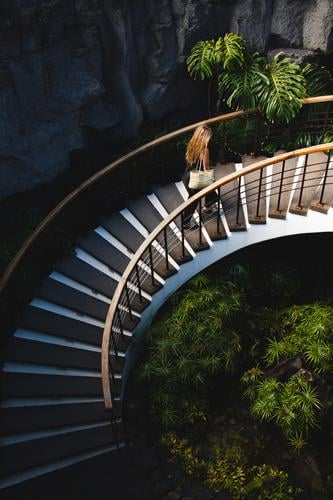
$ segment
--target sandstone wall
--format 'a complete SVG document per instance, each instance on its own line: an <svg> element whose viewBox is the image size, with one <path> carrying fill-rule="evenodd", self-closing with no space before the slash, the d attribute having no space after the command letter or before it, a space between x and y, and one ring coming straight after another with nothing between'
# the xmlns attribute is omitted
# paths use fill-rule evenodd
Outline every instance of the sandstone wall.
<svg viewBox="0 0 333 500"><path fill-rule="evenodd" d="M107 130L111 142L125 141L136 135L144 118L157 120L167 114L184 112L203 98L201 85L188 79L184 63L190 49L196 41L232 31L240 33L248 39L253 49L264 51L280 46L307 50L306 55L318 50L332 53L333 43L333 0L1 0L0 7L0 198L50 180L69 166L69 151L84 147L91 129Z"/></svg>

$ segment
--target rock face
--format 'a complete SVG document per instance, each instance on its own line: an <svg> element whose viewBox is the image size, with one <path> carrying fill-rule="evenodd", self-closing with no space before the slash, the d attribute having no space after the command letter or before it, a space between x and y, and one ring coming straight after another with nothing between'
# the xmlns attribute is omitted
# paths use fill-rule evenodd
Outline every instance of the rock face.
<svg viewBox="0 0 333 500"><path fill-rule="evenodd" d="M282 47L333 52L333 0L30 0L2 0L0 7L0 199L50 180L69 166L69 152L85 146L91 129L107 131L111 144L128 140L136 135L143 119L157 120L166 115L184 113L205 101L205 90L201 83L190 81L184 63L191 47L197 40L215 37L228 31L239 32L247 38L252 48L261 51Z"/></svg>

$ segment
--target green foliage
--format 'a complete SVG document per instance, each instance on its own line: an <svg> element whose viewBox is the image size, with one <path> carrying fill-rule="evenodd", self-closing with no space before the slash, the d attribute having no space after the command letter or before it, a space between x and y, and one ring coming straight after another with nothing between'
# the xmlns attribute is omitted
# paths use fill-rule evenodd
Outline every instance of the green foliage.
<svg viewBox="0 0 333 500"><path fill-rule="evenodd" d="M294 493L297 493L290 485L288 481L288 475L286 472L279 470L273 466L264 464L259 466L255 466L251 468L252 478L246 486L246 491L245 498L251 500L286 500L294 498Z"/></svg>
<svg viewBox="0 0 333 500"><path fill-rule="evenodd" d="M273 466L264 464L257 466L247 467L237 461L229 459L227 455L222 458L218 457L208 466L207 477L207 484L217 493L223 491L229 492L234 500L286 500L294 498L294 491L289 482L288 474L280 470Z"/></svg>
<svg viewBox="0 0 333 500"><path fill-rule="evenodd" d="M223 491L230 492L235 500L245 498L247 477L245 464L240 450L236 448L230 448L223 454L221 450L216 450L214 459L208 464L207 471L207 483L213 490L216 493Z"/></svg>
<svg viewBox="0 0 333 500"><path fill-rule="evenodd" d="M270 334L265 347L264 357L270 376L258 365L244 373L241 380L245 387L244 395L251 400L251 410L253 415L261 421L274 421L281 430L290 445L298 452L305 445L310 429L318 425L318 414L322 407L314 374L331 372L333 353L333 307L318 302L310 305L294 306L279 311L267 313L262 323L263 329L267 328L269 319ZM282 380L274 376L274 368L297 357L302 361L302 369L297 369Z"/></svg>
<svg viewBox="0 0 333 500"><path fill-rule="evenodd" d="M205 279L201 276L197 276L189 285L187 289L178 299L178 304L168 317L163 319L152 328L150 335L149 357L142 370L143 377L151 382L153 389L153 406L166 428L170 428L205 421L206 409L206 404L201 394L210 377L223 369L230 371L234 369L237 355L241 348L240 336L231 325L233 318L243 310L243 301L241 293L231 284L215 284L210 280ZM190 396L194 388L196 388L196 396Z"/></svg>
<svg viewBox="0 0 333 500"><path fill-rule="evenodd" d="M302 433L302 432L297 431L289 437L288 440L289 445L298 453L306 446L307 442Z"/></svg>
<svg viewBox="0 0 333 500"><path fill-rule="evenodd" d="M276 121L288 123L298 114L302 106L302 101L306 95L305 81L300 66L292 61L290 58L284 56L283 53L279 53L274 56L273 61L265 65L265 78L257 79L257 85L253 90L258 96L258 106L271 123Z"/></svg>
<svg viewBox="0 0 333 500"><path fill-rule="evenodd" d="M200 41L195 44L191 51L191 53L187 60L188 71L189 71L191 77L203 80L212 77L215 64L216 66L216 52L215 50L216 44L214 40L207 40L205 41Z"/></svg>
<svg viewBox="0 0 333 500"><path fill-rule="evenodd" d="M241 263L236 263L227 268L225 275L226 280L232 282L238 289L246 291L251 289L253 285L253 277L249 265L239 264Z"/></svg>
<svg viewBox="0 0 333 500"><path fill-rule="evenodd" d="M216 40L201 41L195 44L187 60L189 75L195 78L218 80L218 105L222 102L232 110L253 108L258 107L265 119L272 123L276 122L282 124L291 122L299 114L305 97L321 95L332 91L333 87L332 75L324 67L312 64L299 65L281 52L275 55L271 62L264 56L257 53L250 53L247 49L247 43L245 39L233 33L227 33L224 37L220 37ZM302 134L293 139L297 147L321 143L325 135L313 129L312 133ZM286 143L275 144L276 138L267 144L268 151L276 151L278 147L284 147ZM285 139L290 143L290 136ZM231 151L238 151L231 147Z"/></svg>
<svg viewBox="0 0 333 500"><path fill-rule="evenodd" d="M266 122L258 115L248 115L250 116L245 116L226 121L225 126L224 139L226 143L226 148L230 151L239 155L246 154L250 152L254 152L261 148L267 139L268 133L268 128Z"/></svg>
<svg viewBox="0 0 333 500"><path fill-rule="evenodd" d="M272 295L280 298L283 296L289 296L295 294L299 290L300 286L299 282L295 279L295 275L292 269L282 268L284 269L274 270L272 271L269 285L271 290ZM286 290L288 292L286 295Z"/></svg>
<svg viewBox="0 0 333 500"><path fill-rule="evenodd" d="M182 467L184 472L188 477L200 479L204 478L205 474L205 462L199 455L199 448L194 448L190 446L188 439L179 437L174 433L169 432L162 436L162 443L167 446L171 455L172 459L176 459Z"/></svg>
<svg viewBox="0 0 333 500"><path fill-rule="evenodd" d="M332 76L328 70L322 66L317 65L308 63L302 67L302 73L306 83L306 88L307 96L310 97L323 95L331 93L333 89L333 81Z"/></svg>
<svg viewBox="0 0 333 500"><path fill-rule="evenodd" d="M256 107L258 104L258 98L255 89L259 85L261 80L269 83L264 73L265 58L256 53L252 55L248 54L240 70L239 68L229 71L221 72L219 78L219 89L220 99L226 103L231 109L248 109Z"/></svg>
<svg viewBox="0 0 333 500"><path fill-rule="evenodd" d="M252 411L254 415L263 421L274 420L281 427L282 431L286 437L295 439L296 437L306 435L310 427L315 426L317 422L315 413L321 406L316 389L312 387L302 374L296 374L290 378L287 382L283 383L272 378L268 378L258 383L256 396L252 406Z"/></svg>
<svg viewBox="0 0 333 500"><path fill-rule="evenodd" d="M227 33L224 38L220 37L217 41L216 46L216 59L218 63L221 63L224 70L235 70L243 68L247 52L246 53L246 48L247 44L244 38L239 35L232 33Z"/></svg>
<svg viewBox="0 0 333 500"><path fill-rule="evenodd" d="M243 65L246 52L246 41L239 35L232 33L227 33L224 37L220 37L216 40L209 40L197 42L192 49L187 61L188 70L192 78L204 80L212 77L215 71L220 67L224 69L240 69Z"/></svg>
<svg viewBox="0 0 333 500"><path fill-rule="evenodd" d="M264 464L260 465L249 466L242 448L235 446L228 446L223 449L217 446L213 449L213 455L203 456L202 450L199 446L193 447L187 438L182 438L173 433L167 433L162 438L162 443L168 447L172 460L178 461L187 477L205 480L206 484L216 493L225 492L231 494L234 500L284 500L294 499L294 491L289 483L287 474L273 466Z"/></svg>
<svg viewBox="0 0 333 500"><path fill-rule="evenodd" d="M333 357L333 307L317 302L309 305L293 306L283 310L275 314L278 331L275 331L275 336L270 338L267 345L265 357L267 364L271 365L279 362L285 358L299 355L304 357L315 372L320 373L325 373L331 370Z"/></svg>

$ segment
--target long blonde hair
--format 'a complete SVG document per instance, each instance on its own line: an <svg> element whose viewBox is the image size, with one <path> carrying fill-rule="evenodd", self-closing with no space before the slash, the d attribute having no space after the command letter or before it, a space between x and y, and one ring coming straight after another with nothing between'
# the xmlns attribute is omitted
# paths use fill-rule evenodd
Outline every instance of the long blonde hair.
<svg viewBox="0 0 333 500"><path fill-rule="evenodd" d="M202 125L197 127L194 132L190 140L187 145L186 153L185 157L188 164L192 164L200 160L201 155L207 147L210 140L212 136L212 131L210 127L206 125Z"/></svg>

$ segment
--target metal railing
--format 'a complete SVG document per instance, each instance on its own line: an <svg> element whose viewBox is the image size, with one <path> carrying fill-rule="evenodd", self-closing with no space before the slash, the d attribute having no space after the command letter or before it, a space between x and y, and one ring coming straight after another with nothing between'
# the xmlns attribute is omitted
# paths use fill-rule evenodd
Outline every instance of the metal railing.
<svg viewBox="0 0 333 500"><path fill-rule="evenodd" d="M24 259L36 243L56 219L66 211L75 200L83 197L84 193L100 182L104 180L115 170L146 152L171 141L192 131L197 127L203 124L214 125L224 123L230 123L234 120L249 117L259 120L261 125L266 129L262 117L257 109L244 110L221 115L198 122L166 134L135 149L100 170L81 184L61 201L38 225L25 241L9 264L0 278L0 293L1 295ZM333 130L333 95L303 99L304 107L295 121L286 126L281 127L276 125L267 133L272 139L283 136L287 130L290 138L311 128L311 133L321 137L329 130ZM262 145L260 138L260 127L256 125L254 130L249 133L250 144L248 153L256 153ZM237 134L234 135L238 141ZM265 139L268 137L266 132Z"/></svg>
<svg viewBox="0 0 333 500"><path fill-rule="evenodd" d="M93 187L101 188L101 182L110 178L110 174L121 169L130 162L134 162L142 155L189 133L202 124L206 124L217 127L224 123L227 127L218 129L220 136L219 143L225 143L228 135L228 126L239 120L254 120L255 126L248 129L241 137L245 142L249 153L255 153L263 149L264 143L271 139L277 148L283 144L286 149L293 146L289 139L297 137L302 133L311 135L311 140L325 142L325 135L333 131L333 96L322 96L305 99L303 108L297 119L285 127L267 125L257 109L229 113L198 122L174 131L151 141L131 151L99 171L81 184L58 204L39 224L25 241L9 264L0 280L0 289L1 301L6 295L6 300L16 305L18 301L18 293L29 258L36 255L39 243L55 222L65 215L67 217L75 201L84 201L86 193L91 193ZM166 274L173 271L169 255L176 254L180 261L188 259L189 255L186 246L186 239L190 236L184 227L183 206L178 213L179 220L174 219L176 225L165 224L161 233L156 235L154 244L148 245L144 253L140 254L130 274L126 277L124 291L117 297L117 308L118 326L113 324L114 320L110 321L110 309L107 320L107 325L112 335L104 334L102 367L103 371L103 386L105 390L107 408L112 406L111 394L108 395L107 383L105 377L113 376L108 360L111 344L117 357L119 340L123 336L128 322L132 326L137 320L133 303L133 297L143 304L144 300L143 285L148 283L152 292L160 287L157 266L165 265ZM199 213L198 228L193 232L197 237L197 247L204 247L202 203L201 196L192 198L191 202L199 202ZM237 181L237 177L226 176L225 183L217 185L217 215L221 213L223 209L220 199L220 189L233 179ZM242 188L240 181L237 190L238 198L235 225L240 224ZM219 215L216 219L216 236L222 235L222 226ZM263 195L261 192L257 198L257 213L259 213ZM234 137L235 141L239 142L239 136L236 130ZM265 182L263 173L261 180L262 187ZM229 146L229 150L233 151L233 147ZM326 185L329 176L327 172ZM48 254L47 248L43 253ZM281 141L275 141L281 137Z"/></svg>
<svg viewBox="0 0 333 500"><path fill-rule="evenodd" d="M104 329L102 345L102 379L105 404L106 409L112 410L113 404L110 382L114 376L110 362L110 348L118 355L117 346L124 336L125 323L135 326L135 318L133 303L135 299L143 301L142 292L143 286L148 280L153 291L158 289L157 277L162 266L165 272L170 271L169 253L178 250L178 256L185 261L188 257L186 249L186 241L190 236L198 249L204 246L204 229L209 222L216 238L224 236L221 215L229 219L234 228L241 225L242 200L245 195L247 206L253 204L255 208L255 218L260 219L260 211L268 196L277 204L269 208L276 214L281 213L281 201L283 194L294 192L296 210L302 210L303 195L306 190L318 191L317 209L324 210L329 207L325 195L328 186L333 184L333 176L331 154L333 147L333 142L305 148L278 155L253 164L237 172L227 175L188 199L165 218L152 232L139 248L129 263L120 280L110 305ZM197 205L196 226L192 229L185 229L186 222L184 214L191 205ZM211 203L216 211L207 217L203 212L204 198L208 193L215 193ZM304 157L303 165L297 168L297 185L295 185L295 166L288 167L288 159ZM310 155L323 151L328 153L324 161L315 161ZM283 166L269 174L265 168L279 163ZM258 177L245 183L246 176L258 172ZM227 210L222 209L224 205L229 206Z"/></svg>

